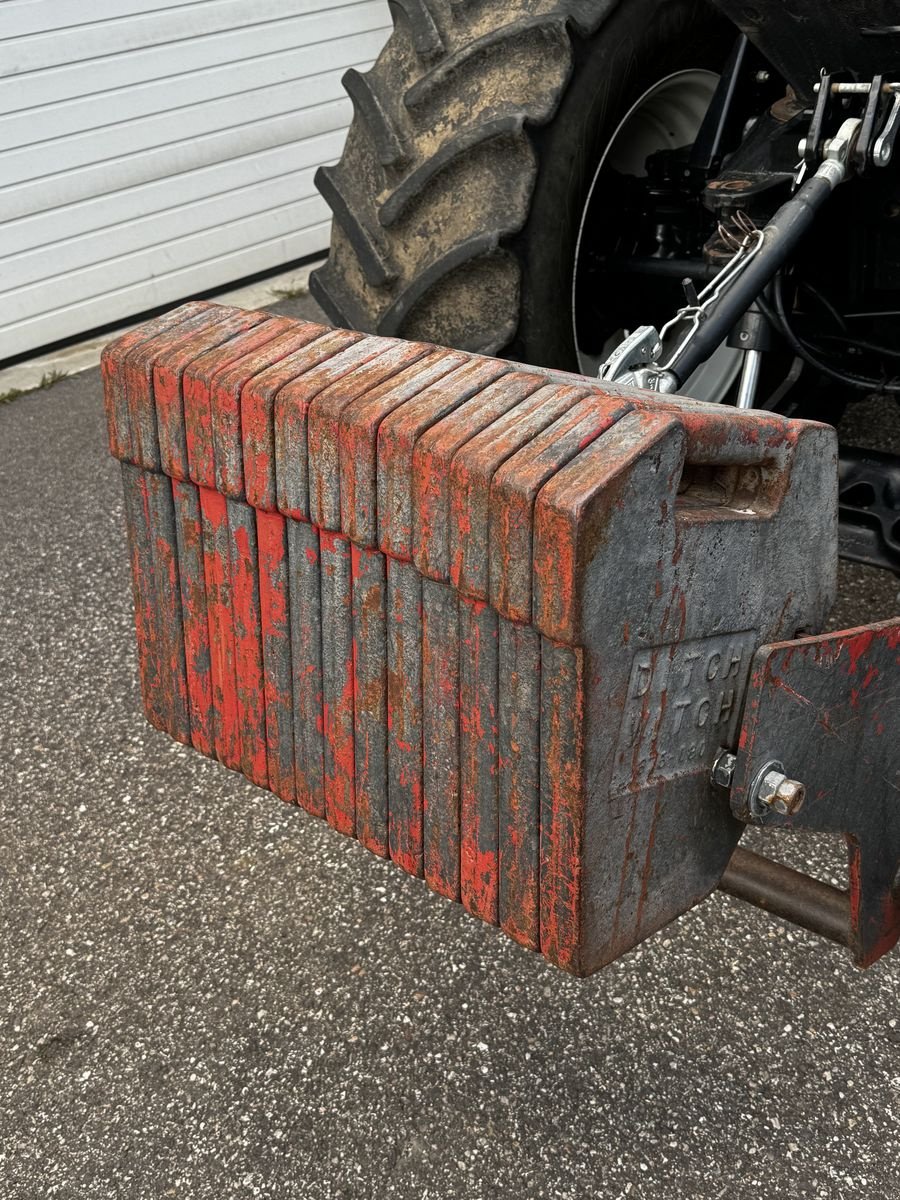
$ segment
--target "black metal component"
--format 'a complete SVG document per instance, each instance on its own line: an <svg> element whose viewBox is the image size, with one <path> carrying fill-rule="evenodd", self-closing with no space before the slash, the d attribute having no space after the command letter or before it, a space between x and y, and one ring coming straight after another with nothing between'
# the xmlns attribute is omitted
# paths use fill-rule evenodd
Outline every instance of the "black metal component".
<svg viewBox="0 0 900 1200"><path fill-rule="evenodd" d="M738 349L768 351L772 349L776 342L775 333L769 320L754 303L744 313L733 328L727 340L729 346Z"/></svg>
<svg viewBox="0 0 900 1200"><path fill-rule="evenodd" d="M808 116L801 105L787 98L774 105L760 116L735 151L729 155L720 173L707 184L703 196L704 205L726 220L730 212L738 208L756 218L761 225L774 210L782 192L786 198L792 186L797 160L797 143L808 122Z"/></svg>
<svg viewBox="0 0 900 1200"><path fill-rule="evenodd" d="M849 893L738 846L732 857L719 885L720 890L839 944L848 945L850 940L851 916Z"/></svg>
<svg viewBox="0 0 900 1200"><path fill-rule="evenodd" d="M883 111L884 105L883 87L884 75L876 75L872 80L857 140L851 152L850 163L860 173L869 165L873 142L877 130L879 114Z"/></svg>
<svg viewBox="0 0 900 1200"><path fill-rule="evenodd" d="M670 258L657 258L646 256L637 256L632 258L614 257L601 260L604 276L625 275L649 276L677 280L680 284L685 278L702 283L710 281L716 274L719 268L700 259Z"/></svg>
<svg viewBox="0 0 900 1200"><path fill-rule="evenodd" d="M811 104L813 97L812 88L823 65L830 73L852 72L854 78L869 79L878 71L895 74L900 68L900 26L897 22L897 0L843 0L839 3L825 3L821 0L753 0L752 5L743 0L712 0L713 5L741 30L781 76L790 83L799 97Z"/></svg>
<svg viewBox="0 0 900 1200"><path fill-rule="evenodd" d="M732 140L734 120L735 101L748 55L748 43L745 35L740 35L724 68L690 153L689 164L691 169L709 174L717 170L722 158L724 147Z"/></svg>
<svg viewBox="0 0 900 1200"><path fill-rule="evenodd" d="M697 331L666 366L681 385L728 335L733 326L790 257L822 207L832 194L832 184L818 174L808 178L792 198L782 205L762 231L762 244L737 278L726 290Z"/></svg>
<svg viewBox="0 0 900 1200"><path fill-rule="evenodd" d="M846 559L884 568L900 574L900 457L877 451L843 447L841 451L839 475L840 555Z"/></svg>
<svg viewBox="0 0 900 1200"><path fill-rule="evenodd" d="M849 943L858 966L867 966L890 949L900 939L900 623L899 619L851 630L764 646L754 655L731 791L731 811L741 820L757 824L760 796L773 761L783 762L787 773L805 786L805 805L786 815L771 807L765 817L766 827L844 834L849 854Z"/></svg>
<svg viewBox="0 0 900 1200"><path fill-rule="evenodd" d="M803 151L803 160L809 168L814 169L821 159L825 138L826 124L829 120L835 102L831 89L831 76L823 72L820 77L819 88Z"/></svg>

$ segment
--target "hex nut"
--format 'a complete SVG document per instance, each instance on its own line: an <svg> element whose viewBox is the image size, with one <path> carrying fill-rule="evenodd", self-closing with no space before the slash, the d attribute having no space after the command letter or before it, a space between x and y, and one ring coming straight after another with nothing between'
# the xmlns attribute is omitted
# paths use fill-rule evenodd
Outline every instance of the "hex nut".
<svg viewBox="0 0 900 1200"><path fill-rule="evenodd" d="M734 775L737 760L736 755L728 751L721 751L714 762L711 773L711 779L713 784L723 789L730 790Z"/></svg>
<svg viewBox="0 0 900 1200"><path fill-rule="evenodd" d="M771 811L783 816L793 815L803 806L806 791L804 783L789 778L780 770L770 770L762 778L756 796L758 803Z"/></svg>

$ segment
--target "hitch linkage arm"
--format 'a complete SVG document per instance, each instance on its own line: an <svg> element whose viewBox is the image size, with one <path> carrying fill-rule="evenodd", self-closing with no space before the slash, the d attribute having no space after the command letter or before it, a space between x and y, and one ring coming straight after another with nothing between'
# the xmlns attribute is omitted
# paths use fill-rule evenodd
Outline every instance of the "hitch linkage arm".
<svg viewBox="0 0 900 1200"><path fill-rule="evenodd" d="M713 303L693 310L682 310L683 316L694 316L694 325L663 366L654 361L662 349L660 336L651 326L641 326L616 349L600 370L599 378L668 393L676 392L727 336L737 322L787 261L836 187L848 177L851 156L861 122L858 118L848 118L842 125L836 136L824 144L824 160L817 169L779 209L763 229L756 231L757 241L741 258L737 256L720 273L718 290L714 279L707 290L720 293ZM655 351L648 366L648 347Z"/></svg>

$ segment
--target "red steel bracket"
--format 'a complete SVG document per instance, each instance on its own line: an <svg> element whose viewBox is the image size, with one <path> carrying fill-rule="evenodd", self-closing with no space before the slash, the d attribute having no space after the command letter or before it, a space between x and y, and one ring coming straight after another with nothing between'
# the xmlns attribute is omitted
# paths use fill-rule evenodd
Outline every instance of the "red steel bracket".
<svg viewBox="0 0 900 1200"><path fill-rule="evenodd" d="M843 833L849 854L848 928L845 939L859 967L869 966L900 940L900 618L866 627L759 647L753 661L731 794L732 810L740 820L790 830ZM805 784L805 804L794 813L780 813L759 798L765 794L764 779L774 768Z"/></svg>

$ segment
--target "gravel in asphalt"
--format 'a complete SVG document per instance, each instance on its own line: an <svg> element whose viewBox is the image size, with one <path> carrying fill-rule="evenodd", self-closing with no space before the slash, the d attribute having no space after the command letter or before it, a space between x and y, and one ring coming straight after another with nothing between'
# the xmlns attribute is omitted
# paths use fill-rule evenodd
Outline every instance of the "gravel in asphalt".
<svg viewBox="0 0 900 1200"><path fill-rule="evenodd" d="M638 1197L642 1200L900 1197L900 953L860 974L840 950L719 894L587 982L566 977L330 829L148 727L140 712L119 474L106 452L99 377L93 370L0 408L0 1166L1 1197L288 1197L307 1200L365 1197L441 1200ZM898 612L896 578L846 567L839 625ZM837 848L798 838L791 859L835 880L842 875Z"/></svg>

